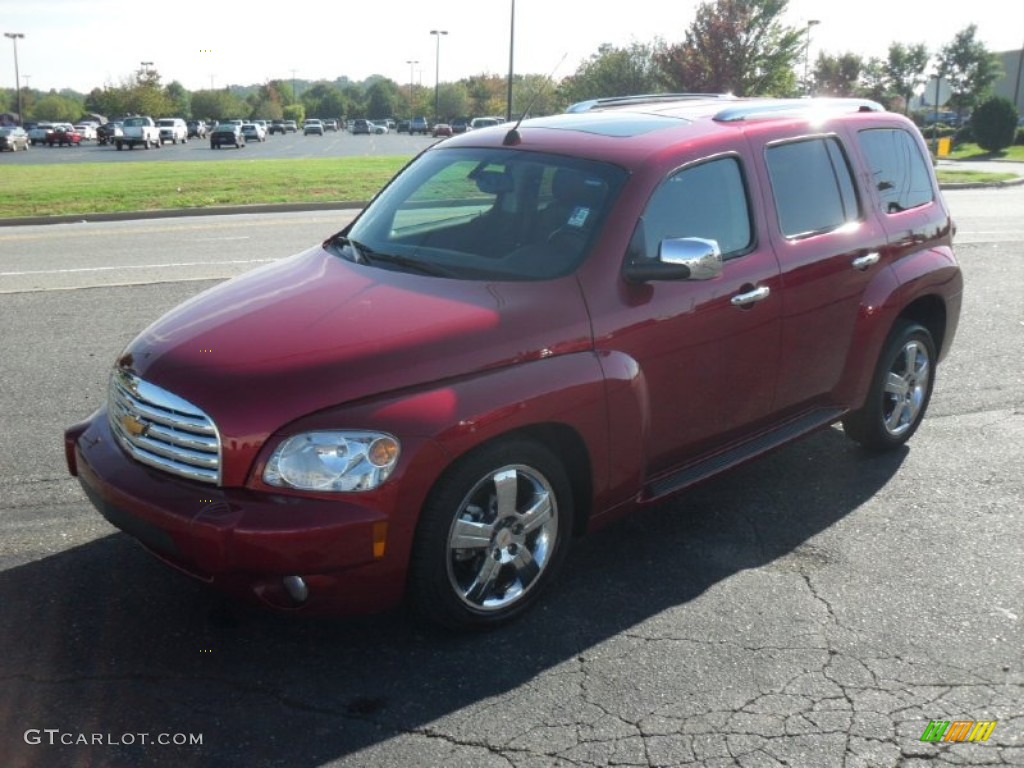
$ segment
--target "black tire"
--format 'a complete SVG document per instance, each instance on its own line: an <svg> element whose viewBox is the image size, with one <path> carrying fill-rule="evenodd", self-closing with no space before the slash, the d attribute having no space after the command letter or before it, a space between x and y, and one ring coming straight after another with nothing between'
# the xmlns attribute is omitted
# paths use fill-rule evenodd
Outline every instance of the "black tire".
<svg viewBox="0 0 1024 768"><path fill-rule="evenodd" d="M865 403L859 410L847 414L842 421L846 435L867 449L877 451L891 450L902 445L916 432L926 412L933 389L937 356L934 341L929 331L917 323L900 318L895 324L882 349Z"/></svg>
<svg viewBox="0 0 1024 768"><path fill-rule="evenodd" d="M410 563L409 592L413 608L429 621L451 629L486 629L510 621L532 606L555 577L565 557L572 532L573 502L571 486L562 463L544 446L522 438L488 444L460 460L442 476L429 495L418 524Z"/></svg>

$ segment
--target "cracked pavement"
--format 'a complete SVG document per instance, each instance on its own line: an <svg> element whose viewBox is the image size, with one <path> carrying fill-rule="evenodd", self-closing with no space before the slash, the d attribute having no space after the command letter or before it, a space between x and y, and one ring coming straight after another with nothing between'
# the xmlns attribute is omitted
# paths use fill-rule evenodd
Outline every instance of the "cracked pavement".
<svg viewBox="0 0 1024 768"><path fill-rule="evenodd" d="M884 456L863 454L835 427L691 490L679 498L576 541L559 583L528 616L500 631L457 636L417 625L402 612L375 617L305 621L250 611L227 603L157 562L96 514L62 466L61 430L101 401L107 366L136 328L206 285L194 282L5 295L0 306L3 327L0 402L9 421L3 437L0 520L0 766L46 766L212 766L522 768L625 766L914 768L975 765L1024 766L1024 588L1022 519L1024 435L1024 236L980 236L986 219L1023 209L1024 190L947 194L966 241L958 250L968 285L960 328L951 357L941 365L929 415L908 449ZM55 729L66 735L202 734L202 745L70 744L26 743L28 729ZM930 720L997 720L985 743L932 743L919 741Z"/></svg>

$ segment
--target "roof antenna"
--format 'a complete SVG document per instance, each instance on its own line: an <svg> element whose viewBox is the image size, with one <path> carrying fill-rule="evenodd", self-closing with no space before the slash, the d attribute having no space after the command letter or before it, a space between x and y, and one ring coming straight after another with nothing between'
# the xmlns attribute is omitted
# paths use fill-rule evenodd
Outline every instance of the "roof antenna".
<svg viewBox="0 0 1024 768"><path fill-rule="evenodd" d="M518 129L523 120L530 111L537 98L543 90L543 86L549 85L555 72L564 61L567 56L567 51L561 58L532 96L526 108L520 116L515 125L506 134L502 143L505 146L514 146L520 144L521 138Z"/></svg>

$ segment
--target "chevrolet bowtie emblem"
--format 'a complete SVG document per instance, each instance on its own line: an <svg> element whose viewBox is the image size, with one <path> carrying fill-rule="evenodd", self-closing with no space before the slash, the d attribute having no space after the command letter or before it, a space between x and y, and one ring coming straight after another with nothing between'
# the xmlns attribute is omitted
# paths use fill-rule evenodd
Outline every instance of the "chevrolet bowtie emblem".
<svg viewBox="0 0 1024 768"><path fill-rule="evenodd" d="M129 435L133 437L137 437L144 436L149 426L129 413L123 413L119 420L122 429Z"/></svg>

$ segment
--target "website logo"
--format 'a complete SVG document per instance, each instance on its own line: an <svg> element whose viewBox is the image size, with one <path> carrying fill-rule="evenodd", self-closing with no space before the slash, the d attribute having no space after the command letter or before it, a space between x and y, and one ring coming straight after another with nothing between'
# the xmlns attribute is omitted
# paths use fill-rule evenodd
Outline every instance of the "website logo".
<svg viewBox="0 0 1024 768"><path fill-rule="evenodd" d="M998 721L974 721L970 720L960 721L940 721L930 720L919 741L932 742L983 742L988 740Z"/></svg>

